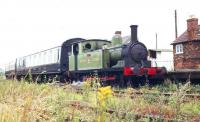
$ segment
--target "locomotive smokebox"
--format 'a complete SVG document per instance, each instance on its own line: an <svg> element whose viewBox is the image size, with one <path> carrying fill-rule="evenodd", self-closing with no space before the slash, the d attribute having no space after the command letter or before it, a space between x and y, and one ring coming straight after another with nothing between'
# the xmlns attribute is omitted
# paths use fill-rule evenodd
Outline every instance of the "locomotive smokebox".
<svg viewBox="0 0 200 122"><path fill-rule="evenodd" d="M138 25L132 25L130 26L131 30L131 42L134 43L138 42L137 33L137 29Z"/></svg>

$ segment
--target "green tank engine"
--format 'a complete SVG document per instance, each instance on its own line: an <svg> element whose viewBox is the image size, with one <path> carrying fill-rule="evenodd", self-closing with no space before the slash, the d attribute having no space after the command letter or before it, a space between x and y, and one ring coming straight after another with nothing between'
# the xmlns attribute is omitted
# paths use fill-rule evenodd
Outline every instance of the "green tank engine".
<svg viewBox="0 0 200 122"><path fill-rule="evenodd" d="M131 64L137 65L136 64L141 67L146 60L147 62L147 50L145 46L145 45L140 42L137 41L137 35L134 35L135 40L127 44L122 44L123 39L122 41L121 33L120 31L116 31L114 36L113 36L111 41L97 39L85 40L81 42L77 43L74 43L71 48L71 51L69 57L69 69L70 71L83 70L97 69L116 68L121 68ZM131 57L131 59L127 58L127 56L128 53L128 57ZM123 59L126 58L128 59L126 60ZM133 58L137 57L137 59ZM136 33L137 34L135 31L134 34ZM138 50L133 50L136 49Z"/></svg>
<svg viewBox="0 0 200 122"><path fill-rule="evenodd" d="M151 67L151 61L147 60L148 53L147 50L146 46L142 43L138 41L137 36L137 25L132 25L131 28L131 39L129 43L123 44L123 42L120 31L117 31L114 36L113 36L111 41L97 39L83 40L82 41L73 43L69 49L68 53L69 61L69 72L68 74L72 73L72 76L68 75L69 79L72 79L76 81L80 81L84 79L86 77L91 77L88 75L92 74L97 73L101 80L106 81L120 81L120 83L123 83L125 77L127 83L127 78L138 76L144 76L148 75L152 76L156 74L158 72L160 72L160 69Z"/></svg>

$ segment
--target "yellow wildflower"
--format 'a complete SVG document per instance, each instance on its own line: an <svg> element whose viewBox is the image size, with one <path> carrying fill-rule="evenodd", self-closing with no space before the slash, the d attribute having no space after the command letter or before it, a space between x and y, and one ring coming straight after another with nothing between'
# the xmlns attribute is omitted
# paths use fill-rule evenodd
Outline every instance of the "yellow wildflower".
<svg viewBox="0 0 200 122"><path fill-rule="evenodd" d="M103 87L99 88L97 93L98 97L98 101L99 101L101 107L105 107L105 102L108 98L112 96L112 91L110 86L106 86L108 87Z"/></svg>
<svg viewBox="0 0 200 122"><path fill-rule="evenodd" d="M105 122L105 117L106 117L105 113L106 109L106 103L108 99L108 98L112 96L112 93L111 86L108 86L104 87L98 88L97 94L98 100L99 110L99 114L97 118L97 122Z"/></svg>

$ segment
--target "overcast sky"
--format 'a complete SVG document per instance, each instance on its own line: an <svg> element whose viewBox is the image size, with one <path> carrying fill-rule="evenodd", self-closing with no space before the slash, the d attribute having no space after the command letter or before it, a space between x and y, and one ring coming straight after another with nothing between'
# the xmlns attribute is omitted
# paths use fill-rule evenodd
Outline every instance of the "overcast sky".
<svg viewBox="0 0 200 122"><path fill-rule="evenodd" d="M139 25L138 30L138 37L141 42L145 43L148 48L155 48L155 33L158 33L158 48L171 48L170 44L174 39L174 10L177 9L178 17L178 31L179 35L186 30L186 18L187 20L191 14L195 15L198 19L200 16L198 0L190 0L186 1L180 0L118 0L0 0L0 67L4 67L6 63L18 57L26 55L46 49L61 45L65 40L76 37L80 37L88 39L95 38L106 39L110 40L116 30L122 31L122 36L130 35L130 25L135 24Z"/></svg>

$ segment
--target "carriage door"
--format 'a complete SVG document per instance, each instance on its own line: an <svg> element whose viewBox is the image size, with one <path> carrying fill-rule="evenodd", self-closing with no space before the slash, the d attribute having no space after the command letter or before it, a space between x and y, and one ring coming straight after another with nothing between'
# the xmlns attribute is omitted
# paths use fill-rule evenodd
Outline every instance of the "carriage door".
<svg viewBox="0 0 200 122"><path fill-rule="evenodd" d="M74 60L74 66L75 70L74 68L75 72L78 68L78 56L79 50L79 46L76 42L76 44L73 44L73 48Z"/></svg>

